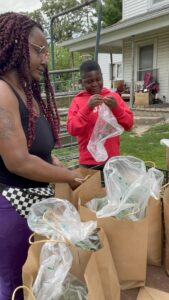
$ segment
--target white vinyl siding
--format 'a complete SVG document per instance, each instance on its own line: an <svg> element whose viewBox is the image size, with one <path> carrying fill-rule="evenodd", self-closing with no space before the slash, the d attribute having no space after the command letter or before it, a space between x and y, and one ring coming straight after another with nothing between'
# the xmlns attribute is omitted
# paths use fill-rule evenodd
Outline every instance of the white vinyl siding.
<svg viewBox="0 0 169 300"><path fill-rule="evenodd" d="M168 89L169 83L169 64L168 66L169 58L169 33L167 34L158 36L158 42L157 61L157 67L159 70L159 88L160 86L159 94L161 98L164 96L166 97L167 102L169 102L168 94L169 92L169 87Z"/></svg>
<svg viewBox="0 0 169 300"><path fill-rule="evenodd" d="M129 85L130 87L131 81L131 42L126 40L125 40L123 44L123 50L124 48L123 53L123 76L124 80L128 87Z"/></svg>
<svg viewBox="0 0 169 300"><path fill-rule="evenodd" d="M157 9L169 4L169 0L123 0L122 13L122 19L125 20L148 12L151 10Z"/></svg>
<svg viewBox="0 0 169 300"><path fill-rule="evenodd" d="M148 11L148 0L123 0L123 20L145 13Z"/></svg>
<svg viewBox="0 0 169 300"><path fill-rule="evenodd" d="M111 88L110 71L110 54L102 53L98 55L98 62L102 71L103 77L104 87Z"/></svg>
<svg viewBox="0 0 169 300"><path fill-rule="evenodd" d="M167 97L166 98L166 101L169 102L169 64L168 66L169 58L169 33L157 33L153 35L149 34L146 36L146 40L154 40L155 44L154 43L155 47L154 49L156 52L154 56L154 68L158 68L159 91L159 95L162 100L163 96ZM125 39L123 46L123 63L124 61L123 70L124 80L130 87L131 81L131 71L132 73L131 66L131 42L126 40ZM135 83L137 80L137 75L138 63L135 63ZM137 47L137 42L136 40L135 49L135 54L136 56L138 52ZM142 41L139 37L139 43L143 42L144 44L145 40L143 36ZM138 61L138 57L135 57L135 61Z"/></svg>
<svg viewBox="0 0 169 300"><path fill-rule="evenodd" d="M98 58L98 62L101 68L103 76L104 87L106 87L110 89L112 88L111 85L111 75L112 77L111 67L111 63L110 54L104 53L99 53ZM115 70L117 70L117 64L122 64L122 55L120 54L113 54L113 64L115 64ZM117 78L116 74L114 74L112 75L115 75L114 81L115 80L120 78ZM120 79L122 79L121 77Z"/></svg>

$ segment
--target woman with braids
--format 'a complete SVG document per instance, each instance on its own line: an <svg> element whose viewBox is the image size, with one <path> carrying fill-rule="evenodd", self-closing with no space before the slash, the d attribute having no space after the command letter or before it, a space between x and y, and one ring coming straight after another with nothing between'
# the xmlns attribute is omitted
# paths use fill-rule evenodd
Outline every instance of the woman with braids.
<svg viewBox="0 0 169 300"><path fill-rule="evenodd" d="M0 300L9 300L15 288L22 284L21 275L22 268L27 256L28 246L28 238L30 234L26 218L30 207L35 201L39 201L45 195L49 197L52 192L49 186L49 182L68 182L72 188L76 188L79 184L79 180L75 181L80 175L63 167L57 158L52 156L51 153L55 143L59 145L59 119L52 89L49 79L47 67L48 59L47 42L40 25L25 15L14 13L6 13L0 15ZM46 102L41 97L39 81L41 76L44 77L46 96ZM23 300L23 294L18 292L16 300Z"/></svg>

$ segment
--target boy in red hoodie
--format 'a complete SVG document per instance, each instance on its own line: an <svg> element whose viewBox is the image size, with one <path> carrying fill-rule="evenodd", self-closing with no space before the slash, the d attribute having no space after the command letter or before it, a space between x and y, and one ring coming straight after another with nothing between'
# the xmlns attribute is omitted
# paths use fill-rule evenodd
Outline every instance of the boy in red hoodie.
<svg viewBox="0 0 169 300"><path fill-rule="evenodd" d="M73 99L71 103L68 111L67 122L67 130L70 135L77 137L77 140L79 148L79 165L89 168L94 168L102 170L106 161L101 162L97 162L92 156L88 150L87 147L89 141L98 116L98 112L100 105L104 102L110 109L120 125L126 130L130 130L133 125L133 113L127 105L117 93L112 92L108 89L103 87L103 80L101 70L99 64L92 60L87 60L81 64L80 69L81 82L84 90L77 94ZM118 136L106 139L104 146L106 148L108 155L108 159L113 156L117 156L120 155L120 137Z"/></svg>

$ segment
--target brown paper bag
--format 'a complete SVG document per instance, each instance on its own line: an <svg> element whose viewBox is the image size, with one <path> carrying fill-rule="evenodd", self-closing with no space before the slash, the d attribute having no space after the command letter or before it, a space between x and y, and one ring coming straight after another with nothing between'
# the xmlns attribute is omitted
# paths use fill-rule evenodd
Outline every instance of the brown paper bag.
<svg viewBox="0 0 169 300"><path fill-rule="evenodd" d="M105 195L105 189L98 189L97 191L92 189L86 188L81 190L79 194L79 210L82 221L97 220L98 226L103 228L108 238L110 248L117 272L121 287L121 289L126 289L144 286L146 277L147 252L148 232L148 220L147 215L143 220L136 221L118 220L112 217L102 218L96 218L96 214L84 206L84 204L96 196L101 197Z"/></svg>
<svg viewBox="0 0 169 300"><path fill-rule="evenodd" d="M161 201L150 197L148 205L148 248L147 261L149 265L161 266L162 248L162 208Z"/></svg>
<svg viewBox="0 0 169 300"><path fill-rule="evenodd" d="M81 280L84 281L84 278L88 284L89 283L89 279L88 281L86 275L86 267L92 254L93 253L95 257L97 265L99 272L100 281L101 281L105 297L105 299L109 299L112 300L112 296L114 295L113 299L120 299L120 293L119 295L120 288L119 283L117 278L117 274L112 257L108 241L103 229L100 229L98 233L102 246L102 248L98 250L93 252L94 251L85 250L75 247L70 246L70 249L73 255L73 264L71 270L73 274ZM91 277L95 276L93 272L91 272ZM88 271L87 275L88 273L89 275L89 269Z"/></svg>
<svg viewBox="0 0 169 300"><path fill-rule="evenodd" d="M85 272L85 278L88 288L89 292L88 295L87 300L95 300L93 299L101 300L106 299L104 293L101 280L100 278L99 271L96 259L96 255L92 254L87 265ZM117 298L118 300L119 298L119 294ZM90 279L90 280L87 279L91 278ZM116 300L116 295L115 298ZM93 275L94 273L94 277Z"/></svg>
<svg viewBox="0 0 169 300"><path fill-rule="evenodd" d="M81 280L86 281L87 286L89 293L88 299L93 300L97 299L100 300L120 300L120 288L116 272L112 258L108 242L105 234L102 229L98 232L103 247L96 251L90 251L77 248L74 246L69 246L73 256L73 262L71 270L71 273ZM27 260L23 268L23 282L27 287L31 288L36 275L39 268L39 257L42 243L38 243L30 246ZM31 300L30 296L26 291L24 300ZM101 282L99 289L98 288L98 282ZM99 298L98 296L98 291L100 289Z"/></svg>
<svg viewBox="0 0 169 300"><path fill-rule="evenodd" d="M160 200L155 200L154 198L150 197L148 205L148 248L147 261L149 265L161 266L162 248L162 205ZM91 178L86 182L85 186L85 190L83 186L82 185L81 189L83 196L83 203L85 203L91 200L92 198L103 197L107 194L104 188L101 188L100 183L100 174L98 173L95 177ZM92 213L92 218L96 219L96 215ZM90 215L88 219L89 221L90 219Z"/></svg>
<svg viewBox="0 0 169 300"><path fill-rule="evenodd" d="M36 243L34 244L33 244L29 247L28 256L26 261L22 269L22 275L23 285L24 285L31 289L34 281L36 277L38 269L39 269L39 257L42 246L45 243ZM24 300L31 300L30 294L25 291L24 292Z"/></svg>
<svg viewBox="0 0 169 300"><path fill-rule="evenodd" d="M76 171L77 172L81 174L85 177L89 175L89 176L86 181L79 186L74 190L72 190L69 184L65 183L55 183L55 197L68 200L76 207L78 206L78 196L80 191L83 185L85 187L89 179L94 176L99 176L100 171L95 170L91 169L83 168L77 168ZM100 186L101 184L101 178L100 180ZM96 175L97 174L99 175Z"/></svg>
<svg viewBox="0 0 169 300"><path fill-rule="evenodd" d="M147 287L142 287L144 288L140 288L139 293L136 300L169 300L169 293L164 292L159 290Z"/></svg>
<svg viewBox="0 0 169 300"><path fill-rule="evenodd" d="M169 275L169 186L167 186L164 191L163 200L164 216L164 220L165 236L165 257L164 259L165 269L168 275Z"/></svg>

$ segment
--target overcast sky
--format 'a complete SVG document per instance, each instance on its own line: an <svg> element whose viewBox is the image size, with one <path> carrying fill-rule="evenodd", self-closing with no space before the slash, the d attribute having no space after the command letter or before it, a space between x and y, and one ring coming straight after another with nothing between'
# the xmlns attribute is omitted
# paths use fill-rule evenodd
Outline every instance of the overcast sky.
<svg viewBox="0 0 169 300"><path fill-rule="evenodd" d="M41 7L41 4L40 0L0 0L0 13L9 12L7 11L21 12L28 11L30 12L35 10Z"/></svg>

